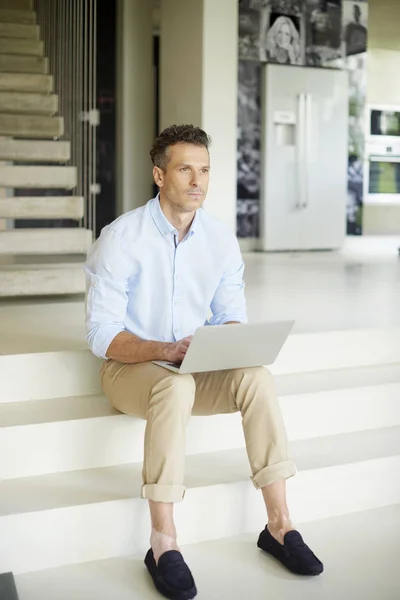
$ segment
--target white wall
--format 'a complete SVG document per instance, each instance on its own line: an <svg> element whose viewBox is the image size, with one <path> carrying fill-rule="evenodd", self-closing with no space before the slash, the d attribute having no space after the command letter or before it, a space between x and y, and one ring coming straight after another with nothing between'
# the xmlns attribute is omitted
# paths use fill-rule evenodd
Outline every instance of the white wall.
<svg viewBox="0 0 400 600"><path fill-rule="evenodd" d="M161 39L160 76L160 119L162 128L175 124L189 123L204 128L213 140L211 151L211 183L205 209L227 223L236 231L236 134L237 112L237 54L238 8L236 0L161 0Z"/></svg>
<svg viewBox="0 0 400 600"><path fill-rule="evenodd" d="M146 0L118 0L117 9L117 150L117 213L120 214L144 204L152 197L152 166L149 154L154 138L155 128L153 46L152 3Z"/></svg>
<svg viewBox="0 0 400 600"><path fill-rule="evenodd" d="M367 66L368 70L367 81L367 104L389 104L400 105L400 35L399 31L400 15L400 0L369 0L369 21ZM386 207L364 205L363 230L365 234L387 234L400 233L400 206Z"/></svg>

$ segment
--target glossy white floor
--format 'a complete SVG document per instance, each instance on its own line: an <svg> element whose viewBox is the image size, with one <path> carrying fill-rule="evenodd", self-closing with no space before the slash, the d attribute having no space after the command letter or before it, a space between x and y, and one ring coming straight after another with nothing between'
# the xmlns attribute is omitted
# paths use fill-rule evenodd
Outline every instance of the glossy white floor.
<svg viewBox="0 0 400 600"><path fill-rule="evenodd" d="M348 238L344 249L338 252L274 254L254 253L245 255L247 295L249 317L253 322L283 318L296 319L295 332L307 332L393 326L400 325L400 259L398 253L400 242L400 238ZM82 298L62 299L51 301L47 299L21 300L0 300L0 354L77 349L85 347Z"/></svg>
<svg viewBox="0 0 400 600"><path fill-rule="evenodd" d="M304 578L295 576L285 570L273 559L259 551L256 545L257 534L249 534L230 539L201 543L184 547L183 551L196 579L199 600L294 600L397 600L400 596L400 577L397 560L400 555L400 505L306 524L301 527L302 534L324 562L325 571L319 578ZM123 557L17 576L16 583L21 600L155 600L160 597L151 587L151 581L144 567L142 557Z"/></svg>

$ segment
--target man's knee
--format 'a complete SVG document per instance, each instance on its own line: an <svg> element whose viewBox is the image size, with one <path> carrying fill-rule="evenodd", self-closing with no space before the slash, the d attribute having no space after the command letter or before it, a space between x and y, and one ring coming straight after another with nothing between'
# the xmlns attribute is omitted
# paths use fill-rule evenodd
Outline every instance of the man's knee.
<svg viewBox="0 0 400 600"><path fill-rule="evenodd" d="M235 380L238 385L243 384L247 384L252 383L257 385L266 386L273 386L274 382L273 376L268 368L262 366L258 367L247 367L234 370L234 376Z"/></svg>
<svg viewBox="0 0 400 600"><path fill-rule="evenodd" d="M161 403L168 407L169 410L176 411L191 411L195 398L195 381L191 374L179 375L171 372L154 386L152 390L152 397L153 401Z"/></svg>

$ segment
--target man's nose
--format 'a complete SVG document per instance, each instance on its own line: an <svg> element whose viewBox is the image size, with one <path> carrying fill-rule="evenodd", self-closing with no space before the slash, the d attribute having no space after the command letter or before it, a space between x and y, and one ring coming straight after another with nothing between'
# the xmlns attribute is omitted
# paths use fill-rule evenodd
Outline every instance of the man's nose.
<svg viewBox="0 0 400 600"><path fill-rule="evenodd" d="M197 173L193 173L192 176L191 181L191 185L194 187L199 187L200 181L199 174Z"/></svg>

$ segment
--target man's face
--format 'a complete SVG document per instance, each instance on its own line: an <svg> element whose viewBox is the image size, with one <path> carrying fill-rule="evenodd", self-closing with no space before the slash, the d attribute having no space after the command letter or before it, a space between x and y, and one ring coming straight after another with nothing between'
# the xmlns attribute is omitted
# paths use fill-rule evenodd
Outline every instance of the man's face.
<svg viewBox="0 0 400 600"><path fill-rule="evenodd" d="M209 172L210 168L208 151L204 146L200 146L183 143L178 143L168 148L167 155L169 159L165 171L155 166L153 172L155 182L160 189L161 195L183 212L193 212L202 206L206 197L209 183Z"/></svg>

